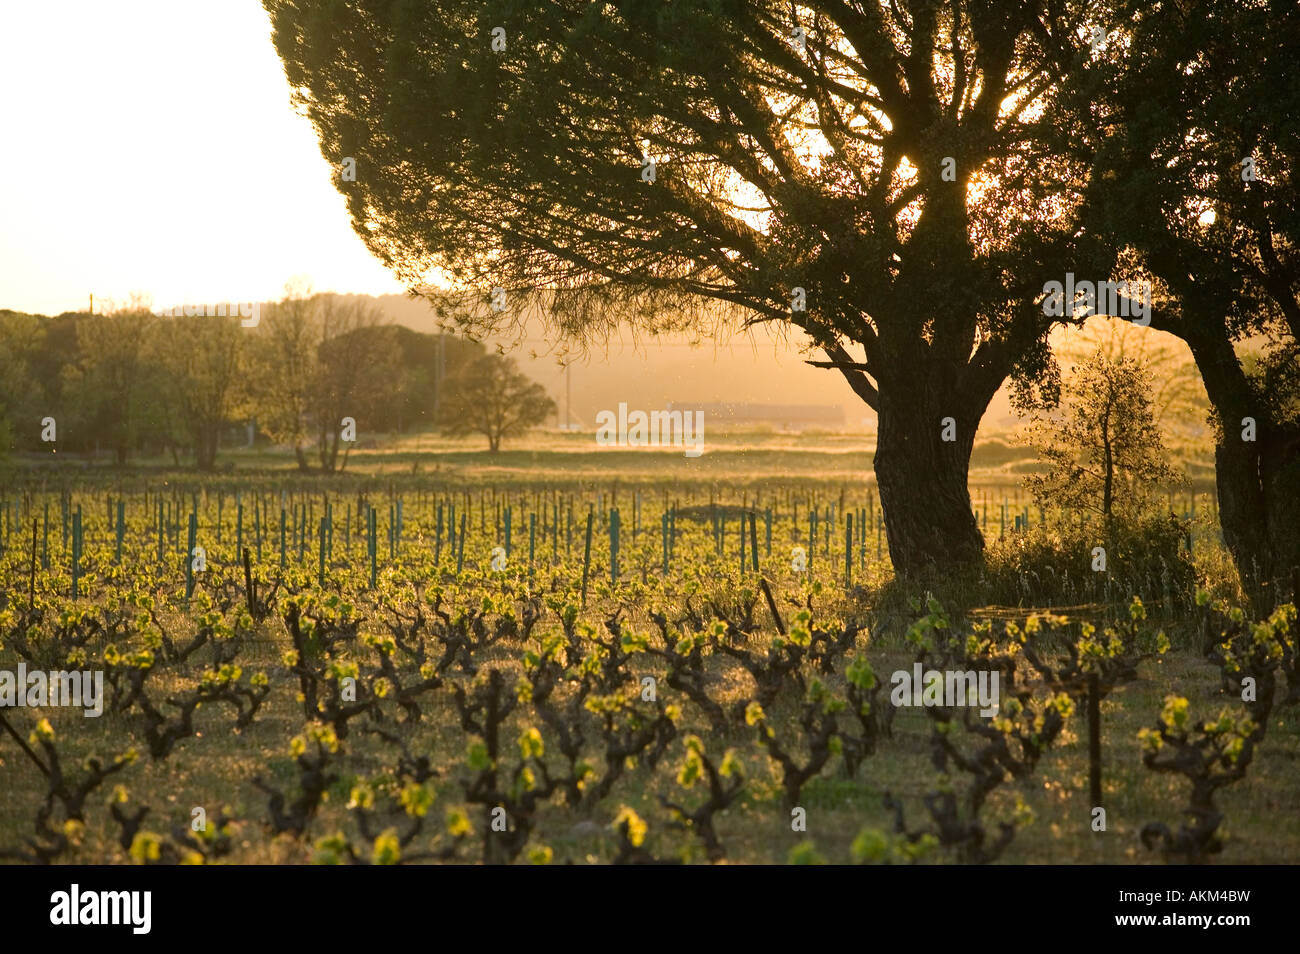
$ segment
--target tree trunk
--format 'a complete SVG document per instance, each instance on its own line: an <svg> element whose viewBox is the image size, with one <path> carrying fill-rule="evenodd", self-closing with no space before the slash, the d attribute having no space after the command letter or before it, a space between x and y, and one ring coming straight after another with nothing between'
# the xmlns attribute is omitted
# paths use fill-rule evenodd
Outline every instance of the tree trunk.
<svg viewBox="0 0 1300 954"><path fill-rule="evenodd" d="M1260 423L1256 443L1240 441L1240 427L1225 426L1225 441L1216 447L1216 486L1224 541L1233 558L1243 587L1257 615L1266 615L1285 598L1286 583L1295 567L1300 567L1300 497L1295 488L1300 485L1300 435L1278 432Z"/></svg>
<svg viewBox="0 0 1300 954"><path fill-rule="evenodd" d="M1112 515L1113 500L1114 464L1112 446L1111 433L1109 429L1111 410L1115 400L1114 388L1108 391L1108 399L1102 422L1103 454L1103 514L1109 528Z"/></svg>
<svg viewBox="0 0 1300 954"><path fill-rule="evenodd" d="M891 560L898 576L915 576L931 570L947 570L980 562L984 543L972 510L967 481L974 434L982 408L977 401L938 400L923 384L906 388L881 388L877 445L874 463ZM955 441L943 441L944 417L954 418Z"/></svg>
<svg viewBox="0 0 1300 954"><path fill-rule="evenodd" d="M1220 320L1199 334L1186 336L1220 426L1216 452L1216 486L1223 539L1234 561L1243 588L1257 615L1266 615L1285 597L1286 581L1300 562L1300 473L1300 427L1277 425L1253 392ZM1244 440L1243 421L1247 416L1255 420L1255 440Z"/></svg>
<svg viewBox="0 0 1300 954"><path fill-rule="evenodd" d="M305 473L310 471L310 466L304 449L302 445L295 441L294 446L295 455L299 472Z"/></svg>
<svg viewBox="0 0 1300 954"><path fill-rule="evenodd" d="M204 429L196 434L195 446L196 464L198 469L202 471L210 471L214 469L217 446L217 433L215 429Z"/></svg>
<svg viewBox="0 0 1300 954"><path fill-rule="evenodd" d="M1289 601L1300 607L1300 592L1295 592L1300 580L1300 428L1292 427L1273 433L1263 456L1261 471L1266 507L1266 516L1273 566L1271 578L1274 588L1272 595L1274 605Z"/></svg>
<svg viewBox="0 0 1300 954"><path fill-rule="evenodd" d="M341 431L335 430L332 434L329 455L329 461L328 472L334 473L337 467L338 453L341 437Z"/></svg>

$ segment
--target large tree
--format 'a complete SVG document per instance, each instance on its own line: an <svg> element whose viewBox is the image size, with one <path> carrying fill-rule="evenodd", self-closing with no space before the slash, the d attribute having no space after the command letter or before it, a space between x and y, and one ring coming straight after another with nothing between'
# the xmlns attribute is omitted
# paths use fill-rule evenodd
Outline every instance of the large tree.
<svg viewBox="0 0 1300 954"><path fill-rule="evenodd" d="M1129 246L1157 281L1158 294L1150 326L1181 337L1190 347L1212 405L1216 428L1216 477L1222 530L1246 590L1262 612L1272 607L1276 585L1300 569L1300 125L1300 75L1295 66L1300 44L1300 10L1294 3L1188 0L1150 4L1134 2L1128 12L1130 56L1115 59L1110 81L1081 95L1077 112L1102 118L1090 127L1105 139L1096 153L1094 226L1117 248Z"/></svg>
<svg viewBox="0 0 1300 954"><path fill-rule="evenodd" d="M894 567L904 573L977 561L984 545L971 510L966 476L976 428L994 393L1012 373L1030 380L1047 366L1041 286L1097 254L1078 222L1085 160L1055 148L1055 90L1094 60L1087 27L1100 4L1080 0L817 0L799 5L767 0L497 2L370 0L265 0L290 82L339 178L356 229L375 254L412 287L442 275L461 293L451 302L466 323L480 327L536 308L560 331L587 338L630 318L642 329L711 321L786 322L802 330L879 419L875 467Z"/></svg>

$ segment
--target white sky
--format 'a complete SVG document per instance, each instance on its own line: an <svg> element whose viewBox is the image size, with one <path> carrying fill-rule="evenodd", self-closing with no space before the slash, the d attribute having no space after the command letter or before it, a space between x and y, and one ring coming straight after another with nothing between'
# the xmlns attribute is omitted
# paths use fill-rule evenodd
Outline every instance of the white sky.
<svg viewBox="0 0 1300 954"><path fill-rule="evenodd" d="M356 237L309 123L292 112L281 62L271 44L269 20L257 0L0 0L0 235L0 308L47 314L86 309L88 296L124 302L131 292L152 294L155 304L277 300L290 277L305 276L316 291L382 294L404 291Z"/></svg>

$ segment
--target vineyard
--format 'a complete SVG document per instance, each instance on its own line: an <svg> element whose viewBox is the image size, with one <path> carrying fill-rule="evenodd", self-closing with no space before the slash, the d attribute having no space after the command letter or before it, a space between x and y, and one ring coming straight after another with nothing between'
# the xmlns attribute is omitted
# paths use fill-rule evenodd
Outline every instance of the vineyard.
<svg viewBox="0 0 1300 954"><path fill-rule="evenodd" d="M102 672L102 697L81 707L20 700L0 708L0 858L33 863L799 862L890 863L1284 861L1300 851L1297 775L1300 662L1293 605L1257 621L1196 583L1195 564L1219 547L1211 513L1188 500L1147 528L1167 545L1157 561L1080 519L979 499L991 555L981 579L896 593L874 493L821 483L505 482L459 486L359 478L350 483L240 480L8 490L0 523L0 671ZM1002 691L990 718L963 692L922 691L922 671L986 676ZM915 696L898 690L917 673ZM1062 554L1056 567L1034 554Z"/></svg>

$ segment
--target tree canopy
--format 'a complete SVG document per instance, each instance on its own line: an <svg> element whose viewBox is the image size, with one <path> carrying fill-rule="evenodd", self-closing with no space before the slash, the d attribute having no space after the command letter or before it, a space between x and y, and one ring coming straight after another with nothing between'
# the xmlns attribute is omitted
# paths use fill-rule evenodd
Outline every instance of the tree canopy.
<svg viewBox="0 0 1300 954"><path fill-rule="evenodd" d="M1086 27L1106 7L1095 3L881 2L621 2L605 4L265 0L288 77L339 178L356 229L375 254L413 287L440 277L452 282L451 304L471 323L495 324L537 307L559 331L590 337L625 319L651 329L718 319L782 322L804 331L879 418L876 468L894 565L903 572L976 559L983 543L971 513L966 477L975 428L994 393L1013 371L1029 382L1047 370L1046 334L1054 320L1040 308L1043 282L1106 258L1080 224L1089 157L1062 148L1055 92L1096 58ZM957 424L957 440L942 440L946 417Z"/></svg>
<svg viewBox="0 0 1300 954"><path fill-rule="evenodd" d="M1120 57L1086 89L1069 89L1062 99L1075 98L1074 114L1098 116L1088 224L1115 250L1129 252L1158 285L1150 327L1181 337L1189 345L1212 404L1217 434L1216 472L1222 529L1245 586L1263 608L1272 604L1264 589L1300 565L1300 387L1300 128L1300 75L1294 66L1300 43L1300 9L1293 3L1186 0L1176 3L1130 3L1121 8L1130 56Z"/></svg>

